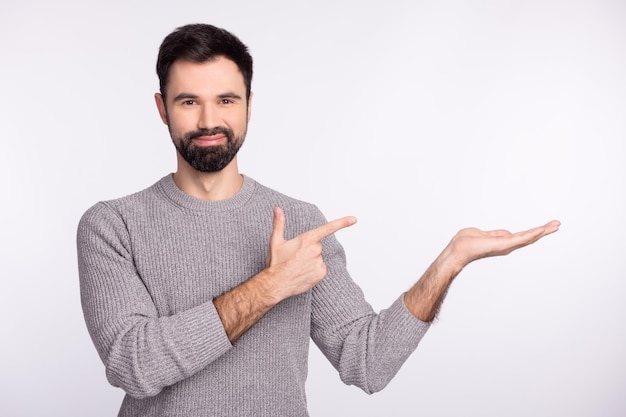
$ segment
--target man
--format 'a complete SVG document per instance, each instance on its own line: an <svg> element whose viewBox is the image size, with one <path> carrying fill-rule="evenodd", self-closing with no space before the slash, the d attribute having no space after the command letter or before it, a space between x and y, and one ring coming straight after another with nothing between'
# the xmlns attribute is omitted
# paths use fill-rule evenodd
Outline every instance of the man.
<svg viewBox="0 0 626 417"><path fill-rule="evenodd" d="M243 143L251 113L252 60L245 45L229 32L209 25L187 25L168 35L161 44L157 64L161 92L154 95L161 119L167 125L177 152L177 170L147 189L121 199L97 203L86 212L79 223L77 240L82 303L87 327L105 367L108 380L127 391L119 416L307 416L305 391L309 338L313 340L337 370L342 380L371 393L384 388L418 344L434 318L451 282L466 264L483 257L505 255L559 229L557 220L525 232L461 230L451 241L416 284L385 310L375 313L346 271L344 251L333 234L357 221L350 216L327 222L316 206L285 196L239 173L236 154Z"/></svg>

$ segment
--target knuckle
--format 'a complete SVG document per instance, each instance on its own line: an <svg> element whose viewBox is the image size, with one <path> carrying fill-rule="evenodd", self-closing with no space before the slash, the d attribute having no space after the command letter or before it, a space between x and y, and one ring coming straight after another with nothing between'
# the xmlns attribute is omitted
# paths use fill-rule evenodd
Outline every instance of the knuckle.
<svg viewBox="0 0 626 417"><path fill-rule="evenodd" d="M307 246L315 243L317 241L316 240L312 234L308 233L301 235L301 241L302 245Z"/></svg>

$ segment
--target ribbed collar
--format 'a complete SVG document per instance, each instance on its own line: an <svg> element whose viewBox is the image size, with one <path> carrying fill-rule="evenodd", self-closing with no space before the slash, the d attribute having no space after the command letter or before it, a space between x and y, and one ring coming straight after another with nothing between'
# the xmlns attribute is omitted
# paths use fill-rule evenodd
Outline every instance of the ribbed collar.
<svg viewBox="0 0 626 417"><path fill-rule="evenodd" d="M181 207L194 210L207 212L226 211L235 209L244 205L251 197L257 185L256 181L243 174L243 183L241 188L237 194L230 198L223 200L209 201L196 198L187 194L178 188L173 179L173 174L168 174L156 183L155 186L165 197L175 204Z"/></svg>

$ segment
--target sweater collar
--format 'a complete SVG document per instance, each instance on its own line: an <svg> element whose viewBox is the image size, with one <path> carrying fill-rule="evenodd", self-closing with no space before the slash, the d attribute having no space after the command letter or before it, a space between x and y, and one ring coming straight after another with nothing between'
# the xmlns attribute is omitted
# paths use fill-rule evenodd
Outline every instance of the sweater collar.
<svg viewBox="0 0 626 417"><path fill-rule="evenodd" d="M173 179L173 174L170 173L155 184L158 189L165 197L178 206L193 210L211 212L232 210L243 206L251 197L256 187L256 182L251 178L243 174L243 183L241 189L233 197L223 200L202 200L187 194L178 188Z"/></svg>

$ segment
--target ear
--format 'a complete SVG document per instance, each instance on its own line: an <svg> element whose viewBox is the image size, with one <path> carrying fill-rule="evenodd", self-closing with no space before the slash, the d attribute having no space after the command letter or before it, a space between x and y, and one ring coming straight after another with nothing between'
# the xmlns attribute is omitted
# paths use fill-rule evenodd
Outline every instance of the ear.
<svg viewBox="0 0 626 417"><path fill-rule="evenodd" d="M164 99L160 93L155 93L154 97L155 99L156 104L160 117L164 124L168 125L167 118L167 111Z"/></svg>
<svg viewBox="0 0 626 417"><path fill-rule="evenodd" d="M247 120L249 123L251 116L252 100L253 96L253 92L251 91L248 99L247 106Z"/></svg>

